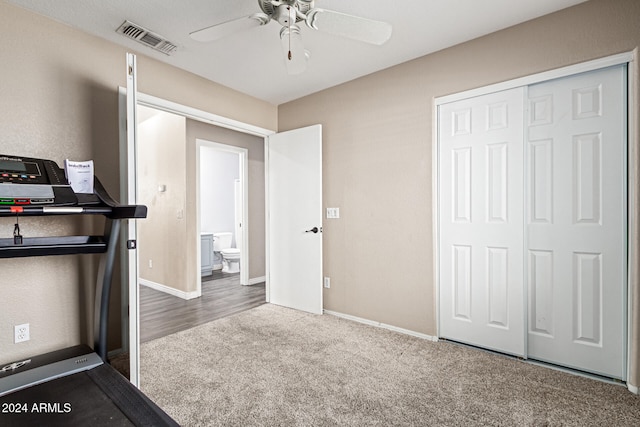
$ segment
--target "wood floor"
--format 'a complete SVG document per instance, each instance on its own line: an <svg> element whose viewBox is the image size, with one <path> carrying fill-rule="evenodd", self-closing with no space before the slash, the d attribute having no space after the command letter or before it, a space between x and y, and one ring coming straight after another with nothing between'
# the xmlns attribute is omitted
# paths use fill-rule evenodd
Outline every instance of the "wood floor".
<svg viewBox="0 0 640 427"><path fill-rule="evenodd" d="M187 329L221 318L247 310L265 303L265 283L248 286L242 286L239 282L239 274L228 275L214 272L214 276L203 277L202 288L202 297L189 300L185 300L150 288L146 286L140 286L140 336L141 342L145 342Z"/></svg>

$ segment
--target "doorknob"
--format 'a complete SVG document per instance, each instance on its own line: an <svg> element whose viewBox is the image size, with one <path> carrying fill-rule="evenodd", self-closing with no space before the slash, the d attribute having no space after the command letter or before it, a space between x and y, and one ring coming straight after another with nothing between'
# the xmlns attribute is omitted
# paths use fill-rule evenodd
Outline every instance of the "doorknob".
<svg viewBox="0 0 640 427"><path fill-rule="evenodd" d="M314 227L312 229L304 231L306 232L304 233L314 232L312 233L317 233L322 231L322 228Z"/></svg>

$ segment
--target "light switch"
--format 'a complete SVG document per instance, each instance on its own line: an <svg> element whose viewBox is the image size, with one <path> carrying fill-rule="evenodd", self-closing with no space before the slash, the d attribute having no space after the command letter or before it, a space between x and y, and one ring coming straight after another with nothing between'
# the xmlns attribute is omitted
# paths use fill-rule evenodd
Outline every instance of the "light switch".
<svg viewBox="0 0 640 427"><path fill-rule="evenodd" d="M326 211L326 218L331 219L336 219L340 217L339 212L339 208L327 208Z"/></svg>

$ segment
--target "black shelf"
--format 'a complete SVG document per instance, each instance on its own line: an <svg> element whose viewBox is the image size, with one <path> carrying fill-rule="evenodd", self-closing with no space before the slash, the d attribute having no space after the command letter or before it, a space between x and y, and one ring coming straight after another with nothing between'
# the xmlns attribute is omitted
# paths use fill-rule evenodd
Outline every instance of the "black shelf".
<svg viewBox="0 0 640 427"><path fill-rule="evenodd" d="M13 238L0 238L0 258L30 257L37 256L62 255L101 253L107 252L108 244L103 236L65 236L63 237L45 237L23 238L23 244L14 244Z"/></svg>

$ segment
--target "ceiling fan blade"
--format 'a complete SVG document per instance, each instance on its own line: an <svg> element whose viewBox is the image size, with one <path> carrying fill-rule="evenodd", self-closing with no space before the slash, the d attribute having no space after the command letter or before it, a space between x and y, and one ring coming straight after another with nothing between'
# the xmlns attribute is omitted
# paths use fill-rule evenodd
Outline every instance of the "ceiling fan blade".
<svg viewBox="0 0 640 427"><path fill-rule="evenodd" d="M287 71L290 75L300 74L305 71L307 66L308 54L305 50L301 39L300 28L296 25L291 25L287 27L281 27L280 35L282 46L285 56Z"/></svg>
<svg viewBox="0 0 640 427"><path fill-rule="evenodd" d="M205 42L215 41L240 31L264 25L270 21L270 17L263 13L257 13L252 15L229 21L189 33L191 38L198 41Z"/></svg>
<svg viewBox="0 0 640 427"><path fill-rule="evenodd" d="M388 23L322 9L314 8L308 12L306 22L309 27L318 30L364 42L377 45L381 45L388 41L392 33L392 26Z"/></svg>

